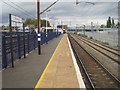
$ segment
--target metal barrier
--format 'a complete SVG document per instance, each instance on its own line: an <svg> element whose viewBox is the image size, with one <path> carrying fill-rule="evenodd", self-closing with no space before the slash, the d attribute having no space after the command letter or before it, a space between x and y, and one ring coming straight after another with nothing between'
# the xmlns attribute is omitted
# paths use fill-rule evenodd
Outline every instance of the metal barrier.
<svg viewBox="0 0 120 90"><path fill-rule="evenodd" d="M25 37L22 32L17 32L12 34L13 50L13 57L14 61L18 59L20 59L24 56L24 52L26 54L30 52L36 48L38 47L37 36L38 35L34 32L30 33L29 32L25 32ZM6 68L11 62L11 56L10 43L11 45L10 38L10 33L6 32L2 32L2 68ZM48 41L54 38L55 36L56 38L56 32L49 32L48 35ZM45 34L47 33L42 33L41 40L42 40L41 43L42 44L46 43L46 36ZM25 50L24 47L24 40L25 42ZM60 35L59 33L57 36Z"/></svg>

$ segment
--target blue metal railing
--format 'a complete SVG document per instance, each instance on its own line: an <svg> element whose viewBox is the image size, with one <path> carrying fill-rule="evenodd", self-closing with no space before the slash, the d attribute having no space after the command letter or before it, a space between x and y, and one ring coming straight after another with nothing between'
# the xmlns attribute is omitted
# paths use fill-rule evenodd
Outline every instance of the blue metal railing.
<svg viewBox="0 0 120 90"><path fill-rule="evenodd" d="M31 32L25 32L25 38L22 32L17 32L12 34L13 51L13 59L14 61L21 58L24 54L24 37L25 39L25 54L26 54L35 49L35 47L36 49L38 45L37 38L37 34L35 32L29 33ZM11 62L11 50L10 43L11 45L10 38L10 33L4 32L2 32L2 68L6 68ZM47 41L52 40L55 36L56 38L56 32L48 32L48 39ZM41 33L41 44L42 44L46 43L46 36L45 34L47 33ZM58 37L60 34L59 32Z"/></svg>

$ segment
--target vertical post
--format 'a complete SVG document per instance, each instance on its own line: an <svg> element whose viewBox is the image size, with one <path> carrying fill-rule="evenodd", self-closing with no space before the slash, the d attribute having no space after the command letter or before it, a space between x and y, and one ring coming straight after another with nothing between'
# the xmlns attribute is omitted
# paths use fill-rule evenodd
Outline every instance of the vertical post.
<svg viewBox="0 0 120 90"><path fill-rule="evenodd" d="M93 31L93 22L91 22L91 31Z"/></svg>
<svg viewBox="0 0 120 90"><path fill-rule="evenodd" d="M76 0L76 5L78 5L78 0Z"/></svg>
<svg viewBox="0 0 120 90"><path fill-rule="evenodd" d="M28 43L27 41L28 45L28 47L27 45L28 49L28 54L30 50L29 49L29 32L27 37L28 39Z"/></svg>
<svg viewBox="0 0 120 90"><path fill-rule="evenodd" d="M54 23L54 25L55 35L56 38L57 36L56 37L57 32L56 34L57 30L57 27L55 25Z"/></svg>
<svg viewBox="0 0 120 90"><path fill-rule="evenodd" d="M13 53L13 47L12 34L12 25L11 14L9 14L9 26L10 38L10 44L11 52L11 56L12 68L14 68Z"/></svg>
<svg viewBox="0 0 120 90"><path fill-rule="evenodd" d="M85 34L85 24L84 26L84 36Z"/></svg>
<svg viewBox="0 0 120 90"><path fill-rule="evenodd" d="M54 25L53 23L53 32L55 32Z"/></svg>
<svg viewBox="0 0 120 90"><path fill-rule="evenodd" d="M7 58L6 54L7 56L6 51L6 42L5 44L6 38L4 33L4 36L1 38L3 39L2 46L2 61L3 59L2 63L3 69L4 67L7 68Z"/></svg>
<svg viewBox="0 0 120 90"><path fill-rule="evenodd" d="M47 43L48 39L47 27L47 10L46 13L46 44L49 44Z"/></svg>
<svg viewBox="0 0 120 90"><path fill-rule="evenodd" d="M56 37L58 37L58 27L57 30Z"/></svg>
<svg viewBox="0 0 120 90"><path fill-rule="evenodd" d="M18 32L17 27L17 23L15 21L15 28L16 32Z"/></svg>
<svg viewBox="0 0 120 90"><path fill-rule="evenodd" d="M41 39L40 26L41 25L40 20L40 0L37 0L37 13L38 25L38 53L40 56L41 52Z"/></svg>
<svg viewBox="0 0 120 90"><path fill-rule="evenodd" d="M20 39L20 35L18 33L18 48L19 60L21 57L21 51L20 44L21 46Z"/></svg>
<svg viewBox="0 0 120 90"><path fill-rule="evenodd" d="M76 32L75 32L77 35L77 30L78 24L76 24Z"/></svg>
<svg viewBox="0 0 120 90"><path fill-rule="evenodd" d="M24 58L26 58L26 51L25 48L26 50L25 45L25 30L24 21L23 24L23 39L24 51Z"/></svg>
<svg viewBox="0 0 120 90"><path fill-rule="evenodd" d="M35 36L35 32L33 33L34 37L34 51L35 49L35 39L36 41Z"/></svg>

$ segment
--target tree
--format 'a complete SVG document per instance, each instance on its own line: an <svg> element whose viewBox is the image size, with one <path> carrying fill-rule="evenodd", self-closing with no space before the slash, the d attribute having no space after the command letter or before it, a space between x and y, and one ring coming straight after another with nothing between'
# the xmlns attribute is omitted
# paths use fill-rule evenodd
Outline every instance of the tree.
<svg viewBox="0 0 120 90"><path fill-rule="evenodd" d="M120 23L118 22L116 26L119 28L120 28Z"/></svg>
<svg viewBox="0 0 120 90"><path fill-rule="evenodd" d="M113 29L115 25L114 20L112 17L112 27Z"/></svg>
<svg viewBox="0 0 120 90"><path fill-rule="evenodd" d="M35 19L27 18L25 22L25 26L30 26L31 28L35 27L33 28L37 28L37 19ZM46 27L46 20L44 19L42 20L41 18L41 25L42 27ZM50 23L51 22L47 21L47 27L50 27Z"/></svg>
<svg viewBox="0 0 120 90"><path fill-rule="evenodd" d="M44 19L42 20L41 21L41 25L42 27L46 27L46 20ZM50 27L50 24L48 20L47 23L47 27Z"/></svg>
<svg viewBox="0 0 120 90"><path fill-rule="evenodd" d="M107 21L107 28L111 28L111 24L112 26L111 22L111 18L110 15Z"/></svg>

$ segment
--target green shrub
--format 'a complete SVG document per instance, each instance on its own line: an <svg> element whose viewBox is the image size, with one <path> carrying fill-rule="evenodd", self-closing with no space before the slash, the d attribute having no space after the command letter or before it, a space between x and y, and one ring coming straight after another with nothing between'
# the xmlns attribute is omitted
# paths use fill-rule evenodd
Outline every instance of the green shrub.
<svg viewBox="0 0 120 90"><path fill-rule="evenodd" d="M109 43L107 42L101 42L104 44L109 45Z"/></svg>
<svg viewBox="0 0 120 90"><path fill-rule="evenodd" d="M99 40L94 39L97 41L103 44L109 45L109 43L108 42L104 42Z"/></svg>
<svg viewBox="0 0 120 90"><path fill-rule="evenodd" d="M85 37L87 37L87 35L82 34L78 34L78 36Z"/></svg>

